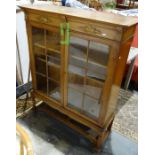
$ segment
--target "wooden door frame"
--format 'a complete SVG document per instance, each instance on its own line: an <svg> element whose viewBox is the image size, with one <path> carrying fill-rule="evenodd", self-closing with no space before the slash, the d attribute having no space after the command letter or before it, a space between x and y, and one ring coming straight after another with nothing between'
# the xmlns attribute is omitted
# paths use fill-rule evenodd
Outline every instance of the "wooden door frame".
<svg viewBox="0 0 155 155"><path fill-rule="evenodd" d="M32 85L34 92L38 89L37 88L36 75L35 62L33 46L33 42L32 27L34 27L40 29L46 30L52 32L59 32L60 34L60 28L56 27L53 26L53 27L43 24L38 23L36 22L30 21L26 21L27 32L28 40L29 51L30 55L29 53L30 61L30 68L32 72ZM63 98L64 100L64 86L63 77L64 73L63 69L64 63L64 45L61 45L60 48L60 55L61 53L60 57L61 61L60 68L60 88L61 86L60 90L61 98L60 104L63 105L64 103ZM60 36L61 38L60 42L62 40L64 40L64 36ZM46 67L46 72L48 72L47 69ZM47 83L48 85L48 82Z"/></svg>

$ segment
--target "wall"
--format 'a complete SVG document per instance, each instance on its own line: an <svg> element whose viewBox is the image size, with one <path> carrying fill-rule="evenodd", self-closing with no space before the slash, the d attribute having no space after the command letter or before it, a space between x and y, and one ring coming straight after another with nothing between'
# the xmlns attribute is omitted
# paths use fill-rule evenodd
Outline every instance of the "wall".
<svg viewBox="0 0 155 155"><path fill-rule="evenodd" d="M28 71L29 61L28 44L26 31L26 27L24 13L20 11L21 12L16 13L16 27L17 37L19 49L19 54L17 50L16 52L16 58L17 58L16 60L18 72L20 73L19 67L20 67L19 61L19 57L20 57L21 63L21 67L23 78L23 83L26 83L28 78Z"/></svg>

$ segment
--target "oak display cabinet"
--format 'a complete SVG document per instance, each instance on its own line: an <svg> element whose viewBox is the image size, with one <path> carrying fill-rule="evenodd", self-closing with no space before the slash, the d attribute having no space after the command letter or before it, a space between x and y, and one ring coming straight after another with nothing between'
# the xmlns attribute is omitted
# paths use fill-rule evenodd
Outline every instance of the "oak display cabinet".
<svg viewBox="0 0 155 155"><path fill-rule="evenodd" d="M42 4L42 5L35 4L31 5L21 5L20 7L24 10L27 28L27 32L29 45L29 49L33 88L33 95L39 98L49 105L52 108L56 110L53 114L55 117L87 138L99 149L104 140L106 139L110 132L115 113L115 109L120 86L122 79L130 47L133 38L135 27L137 23L137 19L133 17L126 17L105 12L103 13L72 8ZM77 124L73 123L75 121L89 128L89 130L85 130L81 128Z"/></svg>

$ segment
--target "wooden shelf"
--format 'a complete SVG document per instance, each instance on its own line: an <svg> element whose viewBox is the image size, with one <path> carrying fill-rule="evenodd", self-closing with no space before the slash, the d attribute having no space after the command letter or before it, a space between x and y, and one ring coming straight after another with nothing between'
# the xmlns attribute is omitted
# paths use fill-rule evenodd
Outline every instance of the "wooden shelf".
<svg viewBox="0 0 155 155"><path fill-rule="evenodd" d="M60 82L53 79L49 77L48 77L45 75L41 73L36 72L36 75L39 76L38 75L42 78L46 78L41 80L41 81L38 79L38 76L37 78L38 82L38 83L42 82L45 84L40 85L38 89L39 91L49 96L54 99L59 100L60 100L60 94L58 90L59 89L61 88L59 88ZM51 90L52 87L50 87L54 85L52 84L56 85L54 87L56 86L57 87L52 89L54 90ZM59 93L59 95L57 94ZM58 95L59 97L57 97Z"/></svg>
<svg viewBox="0 0 155 155"><path fill-rule="evenodd" d="M60 54L60 43L54 42L51 40L52 41L49 40L46 42L47 46L47 50Z"/></svg>
<svg viewBox="0 0 155 155"><path fill-rule="evenodd" d="M86 116L88 116L96 120L98 118L100 105L98 101L100 101L93 98L94 97L89 97L88 95L77 92L77 90L76 90L71 87L69 87L68 90L68 107L72 108L76 110L82 114Z"/></svg>
<svg viewBox="0 0 155 155"><path fill-rule="evenodd" d="M58 66L60 65L61 61L59 57L53 56L47 54L48 61L49 65L50 63L54 64Z"/></svg>
<svg viewBox="0 0 155 155"><path fill-rule="evenodd" d="M52 81L58 84L60 84L60 82L50 77L48 77L48 80Z"/></svg>
<svg viewBox="0 0 155 155"><path fill-rule="evenodd" d="M90 46L88 50L88 58L87 57L87 53L86 51L87 47L83 47L82 43L79 43L82 45L75 45L75 43L70 45L70 59L72 58L78 60L82 62L86 62L87 60L88 59L89 64L95 65L99 67L107 68L107 64L108 56L107 48L104 48L103 46L103 50L102 52L97 49L98 44L96 45L95 43L94 45L96 49L95 50L92 44L90 49Z"/></svg>
<svg viewBox="0 0 155 155"><path fill-rule="evenodd" d="M46 75L39 72L36 72L37 75L47 78L47 76Z"/></svg>
<svg viewBox="0 0 155 155"><path fill-rule="evenodd" d="M97 61L93 61L93 59L89 59L91 60L88 60L88 63L92 65L94 65L98 67L101 67L106 69L108 67L104 65L96 62ZM72 58L73 58L80 61L85 62L86 62L86 59L85 59L81 57L76 56L72 56Z"/></svg>
<svg viewBox="0 0 155 155"><path fill-rule="evenodd" d="M88 48L88 56L86 51L81 42L81 45L77 45L71 44L69 59L70 69L72 71L83 76L85 75L85 72L87 72L87 76L102 80L106 80L107 68L108 53L107 49L102 49L106 51L101 52L96 46L91 48L90 51ZM80 49L80 50L78 49L79 47Z"/></svg>
<svg viewBox="0 0 155 155"><path fill-rule="evenodd" d="M60 69L60 65L58 65L50 61L48 61L48 66L53 66Z"/></svg>
<svg viewBox="0 0 155 155"><path fill-rule="evenodd" d="M76 91L77 91L82 94L89 96L91 98L96 99L94 100L99 100L101 92L101 89L103 88L93 87L95 86L85 85L73 84L69 84L68 87L75 90Z"/></svg>
<svg viewBox="0 0 155 155"><path fill-rule="evenodd" d="M106 80L105 79L104 75L99 74L93 71L92 73L88 72L87 73L87 78L90 79L91 79L101 84L104 84L102 83ZM73 65L69 65L69 74L74 74L78 75L82 77L85 77L85 68L81 68ZM103 75L103 79L102 77Z"/></svg>
<svg viewBox="0 0 155 155"><path fill-rule="evenodd" d="M37 55L36 59L45 63L46 63L46 60L38 56Z"/></svg>
<svg viewBox="0 0 155 155"><path fill-rule="evenodd" d="M47 63L49 66L53 66L57 68L60 68L60 65L57 64L49 60L48 59ZM38 56L37 55L36 59L42 62L46 63L46 60ZM55 58L49 55L47 55L49 59L50 58L54 58L55 60Z"/></svg>
<svg viewBox="0 0 155 155"><path fill-rule="evenodd" d="M39 41L38 41L34 43L35 46L41 48L46 49L46 50L60 54L60 45L58 45L54 43L51 41L52 42L48 41L46 43L46 45L45 45L43 40Z"/></svg>
<svg viewBox="0 0 155 155"><path fill-rule="evenodd" d="M45 78L47 78L47 79L59 84L60 82L53 79L54 78L48 77L45 75L41 73L37 72L36 73L36 74Z"/></svg>

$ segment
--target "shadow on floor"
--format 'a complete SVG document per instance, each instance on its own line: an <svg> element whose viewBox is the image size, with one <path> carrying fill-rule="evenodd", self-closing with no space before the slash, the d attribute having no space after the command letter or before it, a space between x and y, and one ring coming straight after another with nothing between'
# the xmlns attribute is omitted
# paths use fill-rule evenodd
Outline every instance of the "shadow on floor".
<svg viewBox="0 0 155 155"><path fill-rule="evenodd" d="M134 143L128 139L113 131L112 132L105 143L104 143L102 147L102 151L99 153L93 152L93 145L87 140L76 132L65 125L47 115L45 112L38 111L37 113L30 111L25 117L17 119L17 122L23 125L25 129L28 133L29 134L33 144L35 153L37 155L137 155L137 144Z"/></svg>

